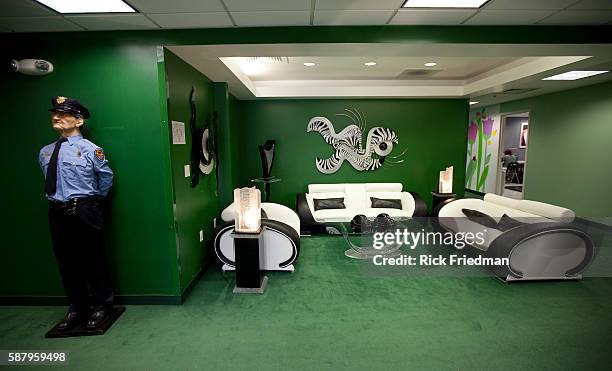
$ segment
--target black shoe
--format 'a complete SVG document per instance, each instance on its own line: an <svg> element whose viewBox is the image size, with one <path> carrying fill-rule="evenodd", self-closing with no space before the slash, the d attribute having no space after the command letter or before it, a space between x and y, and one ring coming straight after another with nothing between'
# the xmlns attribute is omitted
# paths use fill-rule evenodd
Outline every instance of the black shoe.
<svg viewBox="0 0 612 371"><path fill-rule="evenodd" d="M102 324L109 319L112 312L112 307L101 306L96 308L90 316L86 326L89 328L94 328L98 327Z"/></svg>
<svg viewBox="0 0 612 371"><path fill-rule="evenodd" d="M66 331L71 329L75 327L80 323L83 318L82 313L72 309L69 309L64 318L56 327L57 330L62 331Z"/></svg>

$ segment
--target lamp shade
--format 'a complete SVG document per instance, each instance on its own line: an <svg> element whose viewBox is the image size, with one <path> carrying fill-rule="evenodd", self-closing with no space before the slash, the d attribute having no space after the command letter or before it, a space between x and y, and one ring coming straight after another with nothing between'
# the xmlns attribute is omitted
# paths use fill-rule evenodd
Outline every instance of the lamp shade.
<svg viewBox="0 0 612 371"><path fill-rule="evenodd" d="M261 228L261 192L254 187L250 188L245 187L234 190L235 223L235 232L244 233L258 233Z"/></svg>
<svg viewBox="0 0 612 371"><path fill-rule="evenodd" d="M440 172L439 185L439 193L452 193L453 179L453 166L446 168L446 170Z"/></svg>

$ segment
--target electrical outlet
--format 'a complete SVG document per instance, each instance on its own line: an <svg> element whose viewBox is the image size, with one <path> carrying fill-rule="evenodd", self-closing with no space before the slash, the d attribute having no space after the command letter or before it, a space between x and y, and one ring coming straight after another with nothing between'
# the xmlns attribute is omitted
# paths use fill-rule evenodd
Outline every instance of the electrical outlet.
<svg viewBox="0 0 612 371"><path fill-rule="evenodd" d="M186 178L190 177L191 174L190 165L185 165L184 168L184 175Z"/></svg>

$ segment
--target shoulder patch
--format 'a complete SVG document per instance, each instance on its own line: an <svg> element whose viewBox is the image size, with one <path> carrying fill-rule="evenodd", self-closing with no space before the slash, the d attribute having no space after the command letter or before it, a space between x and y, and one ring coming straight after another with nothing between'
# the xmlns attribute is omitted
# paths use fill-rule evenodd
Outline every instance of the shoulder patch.
<svg viewBox="0 0 612 371"><path fill-rule="evenodd" d="M98 160L102 161L106 158L105 157L103 150L100 148L99 148L94 151L95 155Z"/></svg>

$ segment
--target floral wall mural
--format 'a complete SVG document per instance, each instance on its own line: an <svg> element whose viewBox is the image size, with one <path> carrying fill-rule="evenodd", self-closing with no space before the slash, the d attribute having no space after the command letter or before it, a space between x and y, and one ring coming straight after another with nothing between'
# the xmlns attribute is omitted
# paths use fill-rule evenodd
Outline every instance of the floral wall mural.
<svg viewBox="0 0 612 371"><path fill-rule="evenodd" d="M499 131L500 123L499 106L491 106L470 111L470 122L468 126L468 140L466 174L466 188L485 193L495 193L497 179L499 144Z"/></svg>

